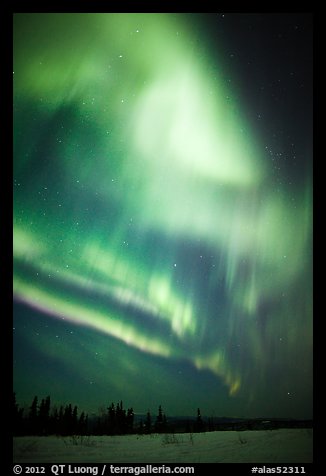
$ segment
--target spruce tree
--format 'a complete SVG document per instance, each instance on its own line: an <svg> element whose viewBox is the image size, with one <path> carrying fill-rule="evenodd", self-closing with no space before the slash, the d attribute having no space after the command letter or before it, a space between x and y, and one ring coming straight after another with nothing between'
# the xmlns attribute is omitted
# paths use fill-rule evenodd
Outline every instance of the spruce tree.
<svg viewBox="0 0 326 476"><path fill-rule="evenodd" d="M146 433L151 433L151 418L150 411L148 411L146 416L145 429Z"/></svg>
<svg viewBox="0 0 326 476"><path fill-rule="evenodd" d="M63 422L63 433L66 435L71 435L72 433L72 406L70 403L68 406L67 404L64 411Z"/></svg>
<svg viewBox="0 0 326 476"><path fill-rule="evenodd" d="M75 405L72 413L71 428L72 435L73 434L77 434L78 430L78 409Z"/></svg>
<svg viewBox="0 0 326 476"><path fill-rule="evenodd" d="M159 405L158 415L156 419L155 428L157 432L161 432L164 428L163 427L163 414L162 407L163 406Z"/></svg>
<svg viewBox="0 0 326 476"><path fill-rule="evenodd" d="M63 405L61 405L59 410L58 421L58 434L63 435L65 431L64 430L64 409Z"/></svg>
<svg viewBox="0 0 326 476"><path fill-rule="evenodd" d="M13 432L14 436L18 435L22 435L24 432L24 430L23 425L24 427L23 414L24 410L23 408L19 408L19 406L16 401L16 395L17 394L13 393L13 409L12 407L13 414L12 419L13 417Z"/></svg>
<svg viewBox="0 0 326 476"><path fill-rule="evenodd" d="M39 430L38 426L38 398L39 397L35 396L31 405L29 414L28 423L28 433L32 435L37 435Z"/></svg>
<svg viewBox="0 0 326 476"><path fill-rule="evenodd" d="M108 407L108 418L107 427L105 431L106 434L113 434L115 429L116 423L116 413L114 403L111 403L110 407Z"/></svg>
<svg viewBox="0 0 326 476"><path fill-rule="evenodd" d="M132 406L131 408L129 408L127 413L126 422L127 431L131 433L133 430L133 428L134 414Z"/></svg>
<svg viewBox="0 0 326 476"><path fill-rule="evenodd" d="M45 435L49 434L50 418L50 396L47 396L46 399L42 399L41 404L39 410L39 430L40 434Z"/></svg>
<svg viewBox="0 0 326 476"><path fill-rule="evenodd" d="M87 434L86 433L86 421L85 414L86 413L82 412L79 418L78 425L78 434L83 435Z"/></svg>
<svg viewBox="0 0 326 476"><path fill-rule="evenodd" d="M197 412L197 417L195 427L195 431L198 432L202 432L203 430L204 424L203 426L203 421L202 421L200 409L198 407Z"/></svg>

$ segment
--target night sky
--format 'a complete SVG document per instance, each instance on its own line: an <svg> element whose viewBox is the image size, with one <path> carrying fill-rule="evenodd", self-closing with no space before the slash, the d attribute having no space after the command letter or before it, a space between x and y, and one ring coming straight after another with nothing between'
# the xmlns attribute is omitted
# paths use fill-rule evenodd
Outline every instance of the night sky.
<svg viewBox="0 0 326 476"><path fill-rule="evenodd" d="M71 403L90 413L121 399L137 413L156 412L160 403L168 415L196 415L197 406L207 416L312 418L312 18L310 14L157 14L14 14L14 219L14 309L13 324L14 354L14 388L19 403L30 405L33 397L50 395L53 403Z"/></svg>

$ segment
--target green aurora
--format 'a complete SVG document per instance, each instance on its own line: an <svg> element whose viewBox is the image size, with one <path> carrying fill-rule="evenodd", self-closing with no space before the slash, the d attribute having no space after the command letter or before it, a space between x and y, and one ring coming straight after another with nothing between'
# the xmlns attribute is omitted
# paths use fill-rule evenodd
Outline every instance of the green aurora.
<svg viewBox="0 0 326 476"><path fill-rule="evenodd" d="M289 414L294 397L300 402L294 408L309 407L305 402L311 398L312 334L312 279L311 275L312 195L311 174L307 167L304 183L275 186L265 148L247 119L242 101L223 78L223 61L200 53L200 45L193 40L190 18L183 14L15 14L14 23L14 295L16 303L15 333L33 313L43 332L23 331L25 343L47 362L47 373L39 371L27 378L28 366L17 344L14 349L14 383L19 397L26 400L38 392L87 404L102 403L111 396L144 402L144 409L170 399L170 413L182 413L180 391L194 392L194 409L203 401L210 413L218 401L225 401L225 412ZM84 388L85 399L68 385L82 374L91 376L93 396ZM69 329L71 340L57 340L55 326ZM59 379L49 376L55 367L71 369ZM194 379L204 379L202 395ZM171 368L186 368L176 378ZM146 399L152 380L156 390ZM78 332L78 341L73 341L72 332ZM216 381L211 390L207 382Z"/></svg>

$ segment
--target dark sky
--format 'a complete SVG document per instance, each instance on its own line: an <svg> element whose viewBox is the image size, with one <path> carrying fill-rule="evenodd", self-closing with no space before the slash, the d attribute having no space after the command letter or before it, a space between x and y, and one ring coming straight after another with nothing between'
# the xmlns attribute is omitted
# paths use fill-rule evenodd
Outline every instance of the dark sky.
<svg viewBox="0 0 326 476"><path fill-rule="evenodd" d="M14 389L21 404L30 404L34 396L50 395L54 404L71 403L90 413L121 399L137 413L156 410L161 403L167 415L195 415L198 406L204 416L312 418L312 16L308 14L243 14L227 13L195 14L14 14Z"/></svg>

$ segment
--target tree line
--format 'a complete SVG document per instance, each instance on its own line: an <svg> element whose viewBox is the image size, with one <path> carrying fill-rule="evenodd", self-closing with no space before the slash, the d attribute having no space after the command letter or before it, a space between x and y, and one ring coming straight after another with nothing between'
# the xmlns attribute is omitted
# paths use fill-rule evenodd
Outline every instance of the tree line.
<svg viewBox="0 0 326 476"><path fill-rule="evenodd" d="M125 409L122 401L115 404L112 402L109 407L102 411L100 415L90 420L85 412L79 413L78 407L71 404L51 407L51 398L48 396L40 401L36 395L31 404L27 409L19 406L17 402L15 393L13 393L13 432L14 436L36 435L40 436L55 435L67 436L72 435L117 435L134 433L147 434L154 432L159 433L175 430L173 422L169 423L161 405L159 405L156 417L152 416L149 410L145 418L141 419L135 424L134 412L132 407ZM197 411L197 418L192 426L191 431L204 431L204 425L202 421L199 408Z"/></svg>
<svg viewBox="0 0 326 476"><path fill-rule="evenodd" d="M53 434L62 435L69 435L73 434L78 435L86 434L88 426L88 416L83 411L79 416L77 406L68 405L51 408L51 400L49 395L39 403L38 397L36 395L27 411L16 403L16 397L14 392L13 397L13 433L15 436L30 435L49 435Z"/></svg>

